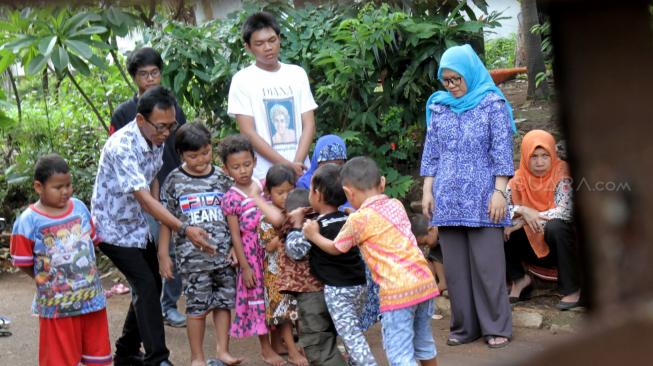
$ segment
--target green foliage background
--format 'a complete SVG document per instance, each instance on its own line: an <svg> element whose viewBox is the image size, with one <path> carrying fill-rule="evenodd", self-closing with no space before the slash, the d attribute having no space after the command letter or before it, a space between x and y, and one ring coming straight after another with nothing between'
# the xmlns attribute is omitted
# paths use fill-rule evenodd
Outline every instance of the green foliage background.
<svg viewBox="0 0 653 366"><path fill-rule="evenodd" d="M226 113L228 89L233 74L253 61L246 53L240 35L240 27L247 15L258 9L270 11L280 20L282 31L282 61L301 65L307 72L319 107L316 113L318 134L337 133L346 140L351 155L369 155L377 161L388 179L387 192L394 197L404 197L412 187L419 164L425 130L424 104L429 95L439 87L436 72L441 54L452 45L472 42L482 36L483 27L498 26L500 14L488 14L481 20L465 20L461 14L468 11L465 2L456 3L441 13L421 3L422 9L410 11L402 4L332 4L295 9L286 2L261 5L250 3L224 20L214 20L201 25L192 25L168 19L162 15L153 18L149 28L129 9L101 8L82 12L77 9L5 10L1 13L0 71L11 70L10 64L22 65L28 73L9 94L0 95L0 137L4 142L0 150L0 200L5 216L34 198L31 188L31 169L38 155L56 150L67 159L74 175L77 196L88 203L101 148L107 135L103 128L117 104L131 96L133 88L123 69L124 57L117 52L116 38L136 28L144 32L144 43L158 49L166 62L162 82L173 89L190 119L201 118L211 126L217 140L238 130ZM21 105L22 113L11 107L11 103Z"/></svg>

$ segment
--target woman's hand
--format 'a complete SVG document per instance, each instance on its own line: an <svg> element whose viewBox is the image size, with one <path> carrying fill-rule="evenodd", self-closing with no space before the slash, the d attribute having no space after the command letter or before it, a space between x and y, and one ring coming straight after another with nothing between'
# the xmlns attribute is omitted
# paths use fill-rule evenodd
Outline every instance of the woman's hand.
<svg viewBox="0 0 653 366"><path fill-rule="evenodd" d="M488 209L488 213L492 222L498 223L505 218L506 213L506 209L507 203L505 198L501 192L494 190L489 203Z"/></svg>
<svg viewBox="0 0 653 366"><path fill-rule="evenodd" d="M527 225L535 232L544 232L544 226L542 223L546 220L548 220L548 218L541 216L539 212L532 208L524 206L519 206L518 212L521 216Z"/></svg>
<svg viewBox="0 0 653 366"><path fill-rule="evenodd" d="M252 268L247 264L243 265L245 266L241 266L242 273L241 274L244 283L247 288L254 288L256 285L256 281Z"/></svg>
<svg viewBox="0 0 653 366"><path fill-rule="evenodd" d="M433 177L425 177L424 179L422 199L422 213L430 220L435 207L435 203L434 198L432 191Z"/></svg>
<svg viewBox="0 0 653 366"><path fill-rule="evenodd" d="M432 194L433 193L424 193L422 197L422 213L430 220L432 214L434 210L434 198Z"/></svg>
<svg viewBox="0 0 653 366"><path fill-rule="evenodd" d="M504 241L508 241L512 232L514 232L522 228L525 224L524 219L520 218L514 221L512 226L506 227L504 229Z"/></svg>
<svg viewBox="0 0 653 366"><path fill-rule="evenodd" d="M174 275L173 274L173 267L174 265L169 255L165 254L160 254L158 255L159 265L159 272L161 276L162 277L166 279L173 279Z"/></svg>

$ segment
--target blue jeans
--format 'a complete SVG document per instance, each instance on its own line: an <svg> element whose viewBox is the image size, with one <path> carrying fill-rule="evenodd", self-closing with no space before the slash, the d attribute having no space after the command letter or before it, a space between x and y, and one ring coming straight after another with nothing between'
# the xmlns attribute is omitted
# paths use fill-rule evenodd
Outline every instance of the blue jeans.
<svg viewBox="0 0 653 366"><path fill-rule="evenodd" d="M432 333L431 324L431 316L433 315L435 306L433 299L430 299L407 308L383 312L381 317L383 341L383 346L389 362L391 366L415 366L416 362L420 360L429 360L435 358L437 354L435 343Z"/></svg>
<svg viewBox="0 0 653 366"><path fill-rule="evenodd" d="M165 317L166 312L171 309L177 309L177 303L181 295L182 289L181 276L179 276L175 265L173 268L173 280L163 279L163 285L161 299L161 309ZM145 213L145 216L148 222L150 228L150 232L154 241L158 247L159 228L160 224L149 214ZM172 239L169 245L169 254L173 263L175 263L175 251L174 242Z"/></svg>

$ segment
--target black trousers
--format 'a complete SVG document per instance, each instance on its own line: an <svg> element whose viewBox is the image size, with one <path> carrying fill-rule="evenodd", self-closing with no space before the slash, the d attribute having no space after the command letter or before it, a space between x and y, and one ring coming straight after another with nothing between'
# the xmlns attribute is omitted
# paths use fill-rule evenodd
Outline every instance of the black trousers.
<svg viewBox="0 0 653 366"><path fill-rule="evenodd" d="M159 270L156 245L152 242L148 242L146 249L130 248L121 247L102 242L99 246L101 250L125 276L131 287L132 293L132 300L123 327L122 335L116 342L116 354L122 356L136 355L140 350L142 342L145 353L145 365L158 365L169 358L169 351L166 346L164 327L160 302L162 283Z"/></svg>
<svg viewBox="0 0 653 366"><path fill-rule="evenodd" d="M523 228L512 233L509 240L504 245L505 250L507 279L512 282L524 276L525 272L522 262L548 268L558 267L558 284L560 292L564 295L568 295L577 291L580 287L577 240L574 225L558 219L552 219L546 223L544 231L544 238L549 247L550 251L546 257L538 258L534 253Z"/></svg>

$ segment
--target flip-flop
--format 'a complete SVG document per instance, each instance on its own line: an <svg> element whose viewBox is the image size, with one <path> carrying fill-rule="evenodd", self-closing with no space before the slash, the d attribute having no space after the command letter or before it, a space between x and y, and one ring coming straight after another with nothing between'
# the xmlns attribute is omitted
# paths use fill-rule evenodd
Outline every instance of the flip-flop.
<svg viewBox="0 0 653 366"><path fill-rule="evenodd" d="M489 341L490 341L490 339L495 339L499 337L491 337L489 338L488 337L487 344L488 348L495 349L503 348L505 347L511 342L509 338L505 338L505 341L500 343L491 344Z"/></svg>
<svg viewBox="0 0 653 366"><path fill-rule="evenodd" d="M118 284L113 285L110 291L114 294L121 295L126 294L130 292L130 288L126 286L121 283L116 283Z"/></svg>
<svg viewBox="0 0 653 366"><path fill-rule="evenodd" d="M9 330L10 324L11 326L11 321L7 318L0 316L0 336L3 337L7 336L11 336L12 334Z"/></svg>
<svg viewBox="0 0 653 366"><path fill-rule="evenodd" d="M226 366L224 363L219 360L215 358L211 358L207 360L207 366Z"/></svg>

